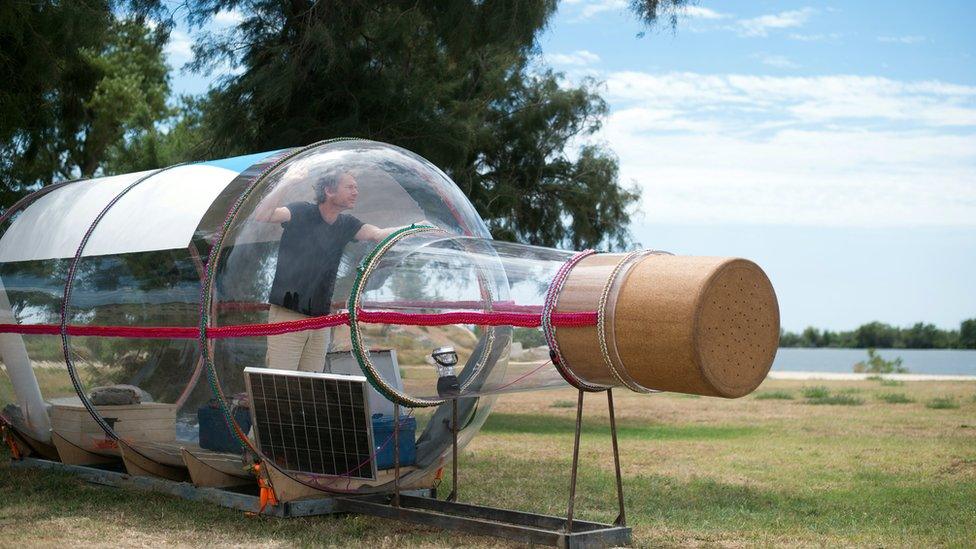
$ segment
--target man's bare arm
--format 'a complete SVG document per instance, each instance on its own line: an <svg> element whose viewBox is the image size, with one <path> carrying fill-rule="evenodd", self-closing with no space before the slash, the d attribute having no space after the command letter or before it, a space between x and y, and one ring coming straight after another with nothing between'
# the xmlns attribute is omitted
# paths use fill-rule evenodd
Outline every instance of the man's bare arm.
<svg viewBox="0 0 976 549"><path fill-rule="evenodd" d="M354 237L356 241L381 241L401 227L380 228L370 224L364 224L359 230Z"/></svg>
<svg viewBox="0 0 976 549"><path fill-rule="evenodd" d="M364 224L356 234L354 237L356 241L381 241L393 233L405 227L406 226L384 228L380 228L370 224ZM428 225L432 224L426 220L415 222L415 224Z"/></svg>
<svg viewBox="0 0 976 549"><path fill-rule="evenodd" d="M253 214L253 218L258 221L272 223L284 223L290 221L291 215L289 208L279 206L284 192L284 186L280 186L267 197L260 204Z"/></svg>

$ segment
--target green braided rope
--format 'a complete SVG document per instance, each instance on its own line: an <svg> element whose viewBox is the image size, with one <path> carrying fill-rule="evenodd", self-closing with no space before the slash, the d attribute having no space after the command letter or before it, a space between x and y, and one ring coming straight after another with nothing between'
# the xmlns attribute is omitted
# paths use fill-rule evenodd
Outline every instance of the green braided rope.
<svg viewBox="0 0 976 549"><path fill-rule="evenodd" d="M377 373L369 357L369 349L363 344L361 331L358 326L358 311L361 294L360 289L375 267L380 258L384 254L399 240L413 234L443 230L434 226L414 224L397 230L382 241L365 257L357 270L357 275L352 288L347 308L350 314L350 333L354 356L371 385L387 399L408 407L425 407L439 405L445 401L441 399L422 399L411 397L386 384L381 375ZM467 390L487 363L493 347L495 338L494 327L489 327L486 331L486 343L479 358L466 382L461 385L461 391ZM483 271L479 269L479 279L487 292L489 310L493 301L491 289Z"/></svg>
<svg viewBox="0 0 976 549"><path fill-rule="evenodd" d="M383 396L394 403L412 408L437 406L444 403L444 399L430 399L414 398L399 391L385 382L370 360L368 349L363 346L363 339L358 320L359 305L361 297L361 290L364 282L372 272L382 255L399 240L412 235L427 232L442 231L442 229L429 225L410 225L393 232L380 242L363 260L357 270L357 275L353 283L347 305L349 313L349 321L352 352L369 383Z"/></svg>

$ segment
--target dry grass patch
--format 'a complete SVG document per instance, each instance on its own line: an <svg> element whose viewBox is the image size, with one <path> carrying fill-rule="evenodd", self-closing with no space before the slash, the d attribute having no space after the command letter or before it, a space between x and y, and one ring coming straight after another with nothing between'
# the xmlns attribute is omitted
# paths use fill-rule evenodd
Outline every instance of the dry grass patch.
<svg viewBox="0 0 976 549"><path fill-rule="evenodd" d="M964 546L971 543L976 518L971 511L976 495L976 408L974 383L908 382L900 392L917 402L894 405L872 397L860 406L807 406L801 400L684 398L667 394L643 395L614 391L629 524L634 527L635 546ZM247 518L236 512L161 496L90 486L57 474L12 469L0 464L0 525L18 545L107 545L246 546L503 547L511 543L365 517L323 517L300 519ZM570 389L501 396L482 433L461 453L462 501L558 515L566 512L577 392ZM579 518L611 522L616 511L606 398L602 395L585 395L577 511ZM830 395L875 394L878 381L822 382ZM811 382L767 381L759 390L799 393ZM926 400L949 396L960 406L954 409L926 409ZM552 407L559 400L575 403L569 408Z"/></svg>

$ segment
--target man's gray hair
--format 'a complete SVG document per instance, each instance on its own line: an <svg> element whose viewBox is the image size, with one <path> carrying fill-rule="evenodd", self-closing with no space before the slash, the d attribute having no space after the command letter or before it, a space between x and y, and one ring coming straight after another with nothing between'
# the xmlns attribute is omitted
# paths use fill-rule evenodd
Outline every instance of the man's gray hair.
<svg viewBox="0 0 976 549"><path fill-rule="evenodd" d="M320 204L325 202L327 197L326 191L333 192L336 190L341 176L345 174L351 174L350 170L340 169L332 169L327 171L319 177L314 186L316 201Z"/></svg>

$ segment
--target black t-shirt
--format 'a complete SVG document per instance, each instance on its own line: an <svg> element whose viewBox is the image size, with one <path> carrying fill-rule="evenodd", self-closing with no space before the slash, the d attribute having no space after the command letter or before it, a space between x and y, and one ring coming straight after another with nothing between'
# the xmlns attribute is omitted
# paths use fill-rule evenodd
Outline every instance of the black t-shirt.
<svg viewBox="0 0 976 549"><path fill-rule="evenodd" d="M323 219L317 205L309 202L297 202L286 205L291 214L291 220L282 224L284 231L280 240L276 271L268 302L311 316L319 316L329 314L337 272L345 245L352 240L364 223L352 215L340 214L331 225Z"/></svg>

